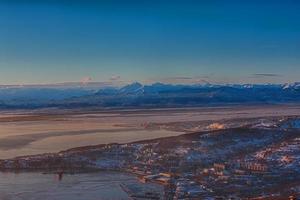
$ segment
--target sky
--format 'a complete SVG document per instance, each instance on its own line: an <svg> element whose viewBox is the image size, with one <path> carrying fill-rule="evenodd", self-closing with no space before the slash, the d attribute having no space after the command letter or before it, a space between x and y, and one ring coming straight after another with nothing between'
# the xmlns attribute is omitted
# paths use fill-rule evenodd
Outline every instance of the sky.
<svg viewBox="0 0 300 200"><path fill-rule="evenodd" d="M269 1L258 1L254 0L232 1L201 0L197 1L163 1L155 0L151 1L75 0L0 0L0 84L43 84L67 82L126 82L137 81L145 83L156 82L181 83L280 83L300 81L300 2L295 0Z"/></svg>

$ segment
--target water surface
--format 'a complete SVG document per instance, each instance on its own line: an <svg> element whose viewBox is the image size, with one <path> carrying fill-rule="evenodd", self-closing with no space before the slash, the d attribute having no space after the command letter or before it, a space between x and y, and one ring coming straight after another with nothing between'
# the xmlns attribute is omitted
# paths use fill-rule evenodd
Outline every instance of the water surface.
<svg viewBox="0 0 300 200"><path fill-rule="evenodd" d="M56 136L49 136L44 138L40 137L43 135L37 135L37 139L36 139L30 135L20 136L15 136L10 140L4 139L0 140L0 159L12 158L18 156L38 154L45 153L56 152L67 149L76 147L94 145L100 144L117 143L125 143L148 139L152 139L162 137L173 136L183 134L178 132L163 130L132 130L130 131L103 132L89 133L82 133L66 135ZM4 145L1 146L2 142Z"/></svg>
<svg viewBox="0 0 300 200"><path fill-rule="evenodd" d="M129 174L113 172L107 172L93 173L69 175L64 175L61 181L58 179L57 175L52 174L31 173L21 173L17 174L13 173L0 173L0 199L3 200L103 200L101 199L110 200L122 199L126 200L129 199L128 195L124 192L120 186L121 183L129 187L136 188L137 190L154 191L160 193L163 191L161 186L150 184L145 184L139 183L136 177Z"/></svg>

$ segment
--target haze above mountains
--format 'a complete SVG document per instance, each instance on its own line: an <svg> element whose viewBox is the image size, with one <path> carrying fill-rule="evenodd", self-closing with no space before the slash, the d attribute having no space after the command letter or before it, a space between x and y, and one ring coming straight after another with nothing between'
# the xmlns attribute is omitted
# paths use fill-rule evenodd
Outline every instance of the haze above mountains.
<svg viewBox="0 0 300 200"><path fill-rule="evenodd" d="M92 83L78 85L74 84L59 86L61 85L27 86L0 86L0 109L24 109L56 107L63 108L84 108L88 107L111 108L123 108L168 107L186 107L210 105L243 104L267 104L290 103L296 103L300 102L300 83L286 84L236 84L216 85L212 84L178 85L155 83L151 85L143 85L140 83L136 82L122 87L116 87L104 85L98 87L98 84Z"/></svg>

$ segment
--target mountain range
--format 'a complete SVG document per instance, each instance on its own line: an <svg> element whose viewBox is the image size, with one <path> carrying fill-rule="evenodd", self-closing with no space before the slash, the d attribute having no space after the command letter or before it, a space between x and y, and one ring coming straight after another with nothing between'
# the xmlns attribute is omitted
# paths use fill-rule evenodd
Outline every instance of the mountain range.
<svg viewBox="0 0 300 200"><path fill-rule="evenodd" d="M126 108L133 107L137 108L152 107L177 107L214 105L235 104L267 104L290 103L296 103L300 102L300 83L284 84L235 84L217 85L213 84L191 85L179 85L156 83L149 85L144 85L137 82L121 87L105 87L100 89L79 87L67 88L57 88L53 87L49 88L41 87L0 87L0 108L4 109L29 108L45 108L49 107L70 108L88 107L111 108Z"/></svg>

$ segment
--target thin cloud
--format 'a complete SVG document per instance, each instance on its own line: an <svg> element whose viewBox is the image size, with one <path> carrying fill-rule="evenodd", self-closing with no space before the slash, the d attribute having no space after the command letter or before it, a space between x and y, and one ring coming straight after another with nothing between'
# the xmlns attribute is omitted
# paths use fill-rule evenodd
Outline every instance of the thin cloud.
<svg viewBox="0 0 300 200"><path fill-rule="evenodd" d="M187 76L180 76L168 77L164 79L166 80L193 80L195 81L203 79L209 79L212 77L207 75L205 76L195 76L191 77Z"/></svg>
<svg viewBox="0 0 300 200"><path fill-rule="evenodd" d="M167 77L166 80L191 80L194 78L190 77L179 76L175 77Z"/></svg>
<svg viewBox="0 0 300 200"><path fill-rule="evenodd" d="M271 73L255 73L257 74L253 74L253 76L260 77L280 77L283 75Z"/></svg>
<svg viewBox="0 0 300 200"><path fill-rule="evenodd" d="M204 84L202 83L207 84L211 82L211 80L210 76L204 75L206 76L191 76L193 77L187 76L180 76L168 77L157 80L156 81L167 83L176 84Z"/></svg>

